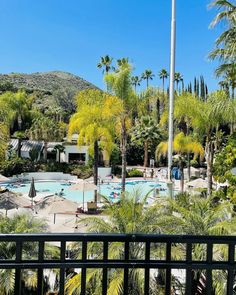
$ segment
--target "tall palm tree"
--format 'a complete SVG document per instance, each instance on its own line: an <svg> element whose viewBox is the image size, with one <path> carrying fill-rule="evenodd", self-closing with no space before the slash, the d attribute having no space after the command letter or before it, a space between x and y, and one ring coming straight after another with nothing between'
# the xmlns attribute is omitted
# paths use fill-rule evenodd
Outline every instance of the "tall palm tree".
<svg viewBox="0 0 236 295"><path fill-rule="evenodd" d="M217 39L215 43L216 47L210 54L210 58L218 58L221 60L235 60L236 56L236 47L235 43L236 27L236 5L234 0L214 0L210 5L210 7L218 8L219 12L218 13L211 23L211 27L215 27L218 24L223 21L226 23L226 29Z"/></svg>
<svg viewBox="0 0 236 295"><path fill-rule="evenodd" d="M123 65L119 66L116 72L107 74L105 77L105 81L107 82L108 87L112 93L116 95L122 102L123 108L122 112L117 113L117 117L120 121L120 143L122 163L122 192L124 193L125 189L126 171L126 166L127 158L126 160L127 150L127 140L128 130L131 124L131 121L133 109L135 107L134 100L136 100L136 96L135 96L132 88L131 75L131 67L128 63Z"/></svg>
<svg viewBox="0 0 236 295"><path fill-rule="evenodd" d="M166 81L169 75L166 69L163 68L159 73L159 77L162 81L162 85L163 91L164 93L165 85L165 79Z"/></svg>
<svg viewBox="0 0 236 295"><path fill-rule="evenodd" d="M145 70L142 74L141 78L144 80L146 80L147 89L149 86L149 80L153 80L154 76L155 76L150 69L146 69L148 70Z"/></svg>
<svg viewBox="0 0 236 295"><path fill-rule="evenodd" d="M105 94L98 90L90 90L86 91L81 91L77 99L77 112L71 117L69 127L69 131L68 133L70 137L74 133L79 133L78 141L78 145L87 144L92 152L94 157L94 184L97 185L98 183L98 166L99 150L99 146L105 151L108 158L112 150L114 138L115 128L116 113L119 113L122 108L122 103L118 98Z"/></svg>
<svg viewBox="0 0 236 295"><path fill-rule="evenodd" d="M218 77L223 76L225 82L227 82L227 86L230 86L231 88L231 97L233 100L235 96L236 82L236 63L226 63L228 64L223 64L219 66L216 70L216 76Z"/></svg>
<svg viewBox="0 0 236 295"><path fill-rule="evenodd" d="M113 69L112 64L113 60L114 59L109 56L110 55L105 55L105 56L100 58L100 62L97 65L98 68L101 69L103 68L103 73L107 73L106 74L112 69Z"/></svg>
<svg viewBox="0 0 236 295"><path fill-rule="evenodd" d="M140 86L141 78L140 80L139 76L132 76L131 78L132 84L134 87L135 92L136 94L136 90L137 86Z"/></svg>
<svg viewBox="0 0 236 295"><path fill-rule="evenodd" d="M119 58L121 59L117 59L117 63L118 67L125 66L129 64L129 58Z"/></svg>
<svg viewBox="0 0 236 295"><path fill-rule="evenodd" d="M159 127L151 116L143 116L139 119L137 119L131 133L131 140L135 142L140 143L143 145L144 149L144 167L148 167L148 155L151 144L156 144L160 142L161 134Z"/></svg>
<svg viewBox="0 0 236 295"><path fill-rule="evenodd" d="M179 90L179 86L178 88L180 82L184 83L183 82L183 76L178 72L176 72L174 76L174 78L176 83L176 87L178 94L180 92ZM183 84L182 85L183 87Z"/></svg>
<svg viewBox="0 0 236 295"><path fill-rule="evenodd" d="M181 176L180 181L180 188L182 193L184 190L184 167L187 155L190 153L193 153L195 158L200 155L202 158L204 155L204 150L201 144L190 136L186 136L183 132L180 132L174 137L173 146L174 151L176 152L178 156L179 166ZM159 157L163 155L166 155L168 150L168 142L162 142L157 146L156 153L157 157Z"/></svg>

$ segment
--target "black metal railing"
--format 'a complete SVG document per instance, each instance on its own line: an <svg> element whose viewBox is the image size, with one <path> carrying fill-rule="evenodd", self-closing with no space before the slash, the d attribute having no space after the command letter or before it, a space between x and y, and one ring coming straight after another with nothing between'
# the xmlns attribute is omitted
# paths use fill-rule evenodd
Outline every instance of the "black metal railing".
<svg viewBox="0 0 236 295"><path fill-rule="evenodd" d="M118 269L123 271L123 294L129 294L130 286L130 270L141 269L143 273L143 295L152 294L150 282L153 278L160 287L160 294L178 294L178 288L183 288L183 294L199 294L193 292L193 286L196 282L196 276L192 275L198 271L198 289L204 289L204 294L211 294L217 277L224 278L223 286L227 295L234 294L234 283L236 266L235 259L235 253L236 237L224 236L190 236L168 235L124 234L14 234L10 235L0 235L0 267L1 271L8 269L14 271L15 282L14 289L16 294L31 294L22 292L24 287L23 274L26 270L35 270L37 278L37 285L32 294L66 294L65 285L68 279L68 270L75 270L81 274L80 290L78 294L86 294L87 283L86 274L89 269L101 269L101 294L106 294L109 286L109 271ZM45 281L44 270L57 269L58 278L57 291L47 293L44 287ZM163 283L158 282L156 270L161 270ZM114 257L114 250L119 248L120 256ZM174 278L177 278L180 284L175 284ZM135 250L138 246L139 251L138 256ZM222 276L217 276L217 272L221 272ZM118 246L113 248L114 242Z"/></svg>

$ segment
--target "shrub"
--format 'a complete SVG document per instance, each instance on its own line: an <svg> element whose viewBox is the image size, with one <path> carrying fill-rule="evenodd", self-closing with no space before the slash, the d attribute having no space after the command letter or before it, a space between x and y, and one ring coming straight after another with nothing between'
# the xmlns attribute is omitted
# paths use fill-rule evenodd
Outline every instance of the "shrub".
<svg viewBox="0 0 236 295"><path fill-rule="evenodd" d="M34 172L37 170L30 159L23 159L16 157L12 158L12 159L2 162L0 166L0 173L8 177L12 176L13 175L20 174L24 172Z"/></svg>
<svg viewBox="0 0 236 295"><path fill-rule="evenodd" d="M73 166L73 168L71 172L71 174L75 175L79 178L85 179L91 177L93 174L93 169L88 166L76 165L77 166Z"/></svg>
<svg viewBox="0 0 236 295"><path fill-rule="evenodd" d="M134 169L129 170L128 172L128 176L126 177L143 177L143 172L139 170L134 168Z"/></svg>

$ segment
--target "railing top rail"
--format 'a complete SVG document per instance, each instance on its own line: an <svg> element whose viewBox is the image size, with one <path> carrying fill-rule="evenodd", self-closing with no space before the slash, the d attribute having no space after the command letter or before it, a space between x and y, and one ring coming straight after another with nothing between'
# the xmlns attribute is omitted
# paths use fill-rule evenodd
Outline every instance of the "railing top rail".
<svg viewBox="0 0 236 295"><path fill-rule="evenodd" d="M32 234L27 233L23 234L0 234L0 241L17 241L23 239L27 241L33 240L56 241L73 241L77 240L98 241L137 241L141 242L164 241L170 242L170 241L186 243L202 242L217 242L221 243L225 242L230 243L236 242L236 236L226 236L204 235L174 235L152 234L113 234L101 233L97 234L93 233L42 233Z"/></svg>

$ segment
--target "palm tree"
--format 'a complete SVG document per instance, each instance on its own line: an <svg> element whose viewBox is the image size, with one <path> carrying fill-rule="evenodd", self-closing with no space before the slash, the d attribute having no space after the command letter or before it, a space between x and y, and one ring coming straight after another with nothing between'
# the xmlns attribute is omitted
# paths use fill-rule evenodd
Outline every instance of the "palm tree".
<svg viewBox="0 0 236 295"><path fill-rule="evenodd" d="M236 6L233 1L225 0L214 0L210 5L210 7L215 7L220 11L213 20L210 27L214 27L221 22L224 21L226 22L226 29L217 39L215 43L216 47L210 54L210 58L214 59L218 58L223 61L228 60L235 60L236 54L235 38L236 32Z"/></svg>
<svg viewBox="0 0 236 295"><path fill-rule="evenodd" d="M218 142L222 133L220 131L221 126L225 124L232 123L232 119L236 120L235 119L235 105L232 105L228 97L224 91L217 91L209 94L207 101L199 100L195 96L187 95L184 96L185 100L186 100L182 107L178 107L178 117L180 118L182 114L182 116L188 118L189 127L193 128L196 133L204 140L205 144L205 156L207 164L208 195L211 195L213 179L212 175L213 171L213 165L214 155L217 150L218 146Z"/></svg>
<svg viewBox="0 0 236 295"><path fill-rule="evenodd" d="M131 78L132 84L134 87L134 88L136 94L136 90L137 86L140 86L141 79L137 76L132 76Z"/></svg>
<svg viewBox="0 0 236 295"><path fill-rule="evenodd" d="M165 85L165 81L168 77L169 75L167 71L165 70L167 69L162 69L159 73L159 77L162 81L162 85L163 91L164 93Z"/></svg>
<svg viewBox="0 0 236 295"><path fill-rule="evenodd" d="M103 70L104 71L102 72L107 74L112 68L113 70L112 64L113 60L114 59L109 56L109 55L105 55L105 56L100 58L100 62L97 65L97 66L99 69L104 68Z"/></svg>
<svg viewBox="0 0 236 295"><path fill-rule="evenodd" d="M175 199L160 200L160 202L153 209L159 213L156 223L162 234L197 235L234 235L236 231L236 221L233 206L229 201L225 201L217 203L215 202L214 197L204 198L188 194L178 194ZM206 277L203 271L193 270L192 273L192 287L191 294L205 294L205 283ZM216 272L213 272L213 287L212 294L216 295L227 294L225 283L225 281L227 274L225 273L219 278ZM194 260L202 261L206 259L206 250L202 244L192 244L192 256ZM218 247L214 247L213 254L216 260L225 260L225 249L219 245ZM180 245L175 252L181 254L182 249L186 250L184 245Z"/></svg>
<svg viewBox="0 0 236 295"><path fill-rule="evenodd" d="M217 77L223 76L225 82L227 82L227 86L230 86L231 88L231 97L233 100L235 96L236 82L236 63L226 63L228 64L223 64L217 68L215 72Z"/></svg>
<svg viewBox="0 0 236 295"><path fill-rule="evenodd" d="M79 133L78 142L79 145L86 143L85 144L89 145L94 157L94 184L97 185L98 183L98 167L99 145L106 153L108 158L113 148L114 137L115 131L115 126L116 114L120 112L122 108L122 103L118 98L105 94L98 90L89 90L85 91L81 91L77 97L77 112L71 117L69 126L69 130L68 135L70 136L74 133Z"/></svg>
<svg viewBox="0 0 236 295"><path fill-rule="evenodd" d="M16 215L12 218L4 217L0 217L0 234L7 234L26 233L30 234L35 233L44 232L47 228L44 220L39 219L27 214L22 215ZM13 269L0 269L0 294L14 294L15 277L15 273ZM1 242L0 249L0 255L1 259L11 260L14 259L16 251L16 247L15 243L9 242ZM25 242L23 250L23 260L25 256L30 257L38 255L37 250L35 243ZM35 285L33 284L29 287L33 287Z"/></svg>
<svg viewBox="0 0 236 295"><path fill-rule="evenodd" d="M122 59L117 59L117 63L118 67L125 66L129 64L129 58L120 58Z"/></svg>
<svg viewBox="0 0 236 295"><path fill-rule="evenodd" d="M105 77L105 81L107 82L108 88L114 94L122 101L123 109L121 112L117 113L117 117L120 122L120 143L122 162L122 192L124 193L125 189L126 169L127 140L127 136L128 130L131 124L132 112L134 107L134 103L133 103L136 98L132 89L131 74L131 67L128 63L123 65L119 66L116 72L107 74Z"/></svg>
<svg viewBox="0 0 236 295"><path fill-rule="evenodd" d="M58 144L56 145L55 145L53 150L58 154L58 162L60 165L61 156L61 152L62 154L65 150L65 147L63 145L59 144Z"/></svg>
<svg viewBox="0 0 236 295"><path fill-rule="evenodd" d="M60 140L64 137L65 129L60 127L56 122L48 118L41 115L40 117L35 118L31 127L27 132L27 133L30 138L30 139L37 140L43 140L44 142L44 160L46 163L47 159L47 152L48 142L51 141Z"/></svg>
<svg viewBox="0 0 236 295"><path fill-rule="evenodd" d="M181 81L182 83L182 87L183 85L183 76L178 72L176 72L174 76L174 78L176 83L176 87L178 94L180 92L178 86Z"/></svg>
<svg viewBox="0 0 236 295"><path fill-rule="evenodd" d="M190 136L186 136L183 132L180 132L174 137L173 146L174 151L177 153L178 157L180 172L181 176L180 183L180 188L182 193L184 190L184 167L187 155L190 153L193 153L195 158L200 155L202 158L204 154L204 150L201 144ZM168 148L168 142L161 142L157 147L156 152L156 156L159 157L167 154Z"/></svg>
<svg viewBox="0 0 236 295"><path fill-rule="evenodd" d="M149 86L149 80L153 80L154 76L155 76L150 69L146 69L148 70L145 70L142 74L141 78L144 80L146 80L147 89Z"/></svg>
<svg viewBox="0 0 236 295"><path fill-rule="evenodd" d="M161 104L158 98L157 105L158 103L157 107L158 109L162 109L158 112L161 113L163 112L163 107L164 109L163 105L165 94L165 81L168 77L169 75L167 71L163 68L159 73L159 77L162 81L162 85L163 93L162 103ZM160 118L159 118L158 119L158 123L160 120ZM160 114L159 116L160 117Z"/></svg>
<svg viewBox="0 0 236 295"><path fill-rule="evenodd" d="M135 142L140 143L144 146L144 167L148 167L148 155L149 149L152 144L157 144L161 137L161 133L159 127L151 116L142 116L141 118L136 120L135 124L131 132L131 140Z"/></svg>
<svg viewBox="0 0 236 295"><path fill-rule="evenodd" d="M105 213L108 218L106 219L102 219L98 217L90 218L83 218L79 223L88 225L89 232L98 233L155 233L160 231L155 225L158 216L155 211L151 207L146 208L145 203L149 195L143 196L140 190L138 190L131 193L126 192L118 205L106 198L104 198L105 207L106 207ZM111 270L109 273L109 277L107 295L119 295L124 294L123 285L123 271L119 270ZM128 290L127 294L143 294L144 273L135 267L132 271L131 269ZM102 269L96 269L87 272L87 283L88 289L95 289L99 295L101 292L101 283ZM81 274L77 273L67 278L66 288L66 295L78 294L81 286ZM124 248L121 243L111 243L109 246L109 259L119 259L124 256ZM143 256L144 250L141 243L135 243L130 246L130 256L136 259ZM95 243L87 250L91 254L96 255L96 259L103 256L102 248ZM75 260L76 256L80 257L80 250L78 249L78 245L74 244ZM162 289L160 285L157 282L153 287L153 291ZM153 294L165 294L160 291Z"/></svg>

